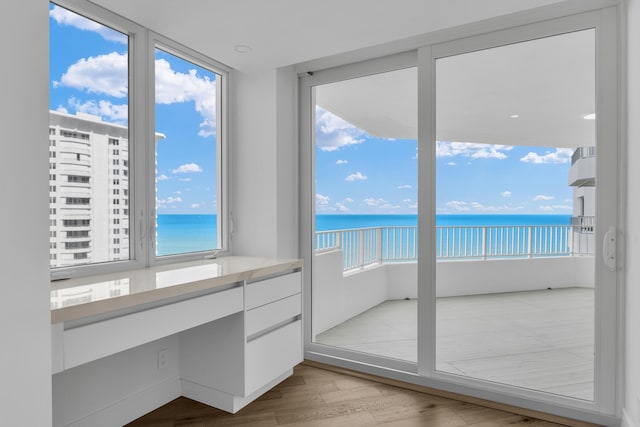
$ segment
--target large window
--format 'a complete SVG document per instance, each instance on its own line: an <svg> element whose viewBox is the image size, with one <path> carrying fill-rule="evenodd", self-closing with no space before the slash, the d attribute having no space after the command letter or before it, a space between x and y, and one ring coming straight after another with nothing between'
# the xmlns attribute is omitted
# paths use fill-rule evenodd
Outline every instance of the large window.
<svg viewBox="0 0 640 427"><path fill-rule="evenodd" d="M54 277L66 277L148 266L163 260L184 260L211 256L213 252L226 249L222 170L225 165L221 118L227 71L225 67L195 52L174 43L90 3L79 0L62 0L50 5L50 117L49 136L50 264Z"/></svg>
<svg viewBox="0 0 640 427"><path fill-rule="evenodd" d="M156 168L157 256L163 256L219 249L217 212L218 208L216 181L217 171L217 128L216 123L217 87L220 76L208 69L162 49L155 48L155 120L158 133L156 151Z"/></svg>

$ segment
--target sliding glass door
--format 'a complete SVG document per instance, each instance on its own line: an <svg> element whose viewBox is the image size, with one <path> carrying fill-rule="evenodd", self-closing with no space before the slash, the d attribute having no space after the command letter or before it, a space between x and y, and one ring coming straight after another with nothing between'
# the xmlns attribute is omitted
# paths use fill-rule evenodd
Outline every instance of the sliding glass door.
<svg viewBox="0 0 640 427"><path fill-rule="evenodd" d="M301 127L303 131L303 215L307 292L306 358L429 386L525 406L578 409L603 414L615 414L618 371L617 307L619 291L616 264L619 194L615 9L603 10L421 47L416 51L317 72L301 78ZM373 223L377 216L385 216L386 223Z"/></svg>
<svg viewBox="0 0 640 427"><path fill-rule="evenodd" d="M596 187L595 82L595 29L589 29L436 59L436 312L436 367L438 371L592 401L594 397L594 301L595 297L594 236L596 229Z"/></svg>

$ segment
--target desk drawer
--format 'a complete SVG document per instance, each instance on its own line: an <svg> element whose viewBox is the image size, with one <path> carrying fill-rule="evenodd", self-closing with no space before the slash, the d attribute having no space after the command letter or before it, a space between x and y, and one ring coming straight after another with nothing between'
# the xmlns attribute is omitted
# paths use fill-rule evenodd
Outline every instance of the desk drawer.
<svg viewBox="0 0 640 427"><path fill-rule="evenodd" d="M63 331L64 365L65 370L128 349L210 322L243 310L242 287L238 287L186 300L90 324Z"/></svg>
<svg viewBox="0 0 640 427"><path fill-rule="evenodd" d="M248 311L246 313L245 321L247 337L270 328L282 322L292 319L301 313L301 294L296 294L269 304L264 305Z"/></svg>
<svg viewBox="0 0 640 427"><path fill-rule="evenodd" d="M302 320L297 320L247 343L246 351L245 396L249 395L292 368L302 361Z"/></svg>
<svg viewBox="0 0 640 427"><path fill-rule="evenodd" d="M245 307L248 310L276 301L301 292L301 272L298 271L293 273L265 280L254 282L246 285L245 296Z"/></svg>

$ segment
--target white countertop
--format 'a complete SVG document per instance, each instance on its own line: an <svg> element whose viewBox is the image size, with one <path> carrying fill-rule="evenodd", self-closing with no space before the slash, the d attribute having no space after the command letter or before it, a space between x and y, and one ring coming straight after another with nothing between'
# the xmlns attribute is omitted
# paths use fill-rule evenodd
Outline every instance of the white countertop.
<svg viewBox="0 0 640 427"><path fill-rule="evenodd" d="M188 262L67 280L51 282L51 322L56 323L105 314L115 311L187 295L191 293L206 291L238 282L285 272L303 267L300 259L281 259L258 257L230 256L217 259Z"/></svg>

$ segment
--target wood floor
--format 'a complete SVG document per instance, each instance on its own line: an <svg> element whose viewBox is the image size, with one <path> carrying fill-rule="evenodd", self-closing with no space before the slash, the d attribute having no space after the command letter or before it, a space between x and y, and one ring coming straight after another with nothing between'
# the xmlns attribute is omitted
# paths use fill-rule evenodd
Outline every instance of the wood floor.
<svg viewBox="0 0 640 427"><path fill-rule="evenodd" d="M271 426L338 427L352 427L381 425L391 427L435 426L458 427L468 426L485 427L524 425L535 426L557 426L561 425L511 413L404 389L352 376L300 364L294 371L294 375L234 415L210 407L182 397L175 400L129 424L128 427L154 426L158 427L181 426L185 427L246 426L267 427Z"/></svg>

